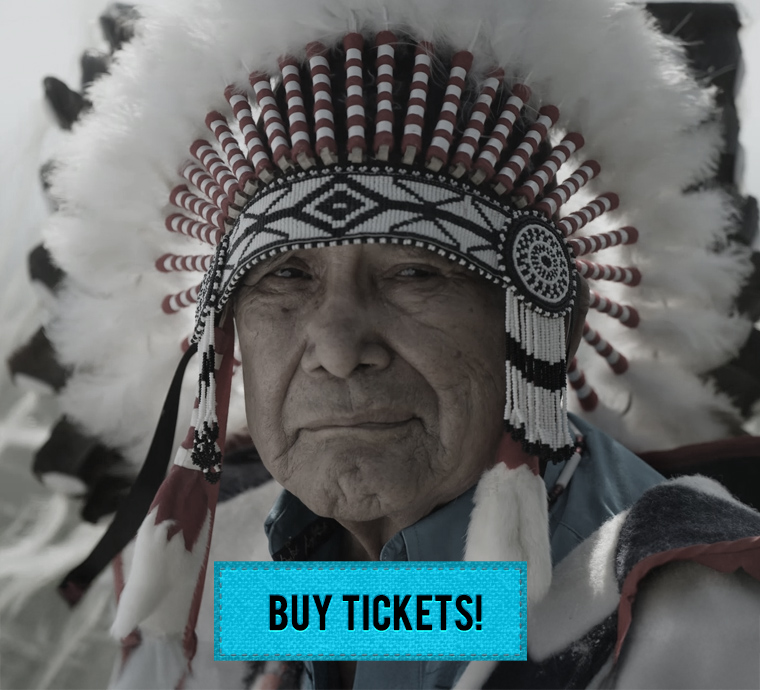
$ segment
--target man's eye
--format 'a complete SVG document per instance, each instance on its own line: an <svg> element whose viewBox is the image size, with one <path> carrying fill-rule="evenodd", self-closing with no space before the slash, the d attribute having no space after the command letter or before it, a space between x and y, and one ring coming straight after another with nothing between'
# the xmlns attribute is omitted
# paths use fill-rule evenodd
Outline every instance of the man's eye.
<svg viewBox="0 0 760 690"><path fill-rule="evenodd" d="M420 266L408 266L397 272L397 276L405 278L413 278L422 279L434 277L439 275L439 271L432 267Z"/></svg>
<svg viewBox="0 0 760 690"><path fill-rule="evenodd" d="M311 277L308 273L303 270L293 267L286 266L275 269L264 277L271 277L287 279L310 279Z"/></svg>

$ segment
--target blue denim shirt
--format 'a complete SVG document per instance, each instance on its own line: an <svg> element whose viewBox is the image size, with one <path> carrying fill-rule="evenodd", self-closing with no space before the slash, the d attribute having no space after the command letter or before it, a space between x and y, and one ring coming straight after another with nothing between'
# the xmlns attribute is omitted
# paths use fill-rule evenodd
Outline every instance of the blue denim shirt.
<svg viewBox="0 0 760 690"><path fill-rule="evenodd" d="M551 508L549 513L552 557L555 565L609 518L628 508L648 488L664 481L663 477L640 459L608 436L571 414L571 421L584 437L585 451L568 487ZM473 504L474 485L454 500L393 536L381 550L380 561L431 560L457 561L463 558L466 533ZM467 665L467 661L361 661L357 663L354 690L383 687L426 690L452 687ZM275 553L291 538L299 534L318 518L293 495L285 490L266 519L265 527L271 552ZM320 690L339 686L334 662L307 662L302 686L303 690ZM339 560L340 539L338 533L314 551L312 560ZM549 490L557 481L563 465L549 464L544 479Z"/></svg>

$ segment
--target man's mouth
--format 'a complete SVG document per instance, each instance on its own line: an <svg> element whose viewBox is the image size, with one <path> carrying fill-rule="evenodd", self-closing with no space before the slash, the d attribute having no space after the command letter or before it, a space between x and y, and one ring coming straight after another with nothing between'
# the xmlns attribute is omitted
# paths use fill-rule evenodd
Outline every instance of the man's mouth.
<svg viewBox="0 0 760 690"><path fill-rule="evenodd" d="M379 431L396 429L402 427L415 419L414 415L382 414L367 414L348 417L333 417L316 420L303 426L302 431L355 430Z"/></svg>

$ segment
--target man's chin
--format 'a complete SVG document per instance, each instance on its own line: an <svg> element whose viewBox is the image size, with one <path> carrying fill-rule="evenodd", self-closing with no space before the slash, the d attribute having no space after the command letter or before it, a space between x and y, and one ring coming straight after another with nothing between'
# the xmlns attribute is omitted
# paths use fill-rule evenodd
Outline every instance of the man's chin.
<svg viewBox="0 0 760 690"><path fill-rule="evenodd" d="M294 449L293 456L300 456L303 460L297 463L302 472L309 472L308 481L324 483L323 477L338 485L361 484L367 491L374 491L375 487L399 483L406 476L413 480L414 469L430 466L420 452L420 440L407 432L392 434L388 432L362 432L356 433L327 433L320 435L302 436Z"/></svg>
<svg viewBox="0 0 760 690"><path fill-rule="evenodd" d="M420 439L407 431L392 438L390 433L382 432L376 435L343 433L327 434L302 434L294 448L291 457L298 460L286 486L293 493L311 510L320 516L353 521L375 520L403 510L418 499L418 491L423 476L419 473L429 467L429 462L422 456Z"/></svg>
<svg viewBox="0 0 760 690"><path fill-rule="evenodd" d="M408 489L416 484L415 479L393 471L386 473L381 465L370 468L365 465L364 471L358 470L354 466L344 474L330 473L332 481L315 481L296 496L311 510L318 515L335 519L341 522L364 522L380 519L403 510L414 500L414 493Z"/></svg>

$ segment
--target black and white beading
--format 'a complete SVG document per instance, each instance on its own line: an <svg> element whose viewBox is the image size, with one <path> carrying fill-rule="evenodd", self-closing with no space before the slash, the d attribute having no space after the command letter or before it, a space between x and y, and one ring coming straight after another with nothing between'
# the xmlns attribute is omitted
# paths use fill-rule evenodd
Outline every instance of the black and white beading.
<svg viewBox="0 0 760 690"><path fill-rule="evenodd" d="M302 248L364 242L422 243L434 250L468 266L487 278L519 293L521 297L549 315L567 311L572 298L572 259L565 240L556 228L540 214L515 209L466 182L459 182L435 173L385 167L349 166L345 168L313 169L280 177L255 196L243 210L217 250L214 273L222 269L219 291L204 288L197 321L199 327L206 307L219 312L231 295L241 277L257 262L278 252ZM520 236L519 250L530 252L536 266L532 274L530 265L515 271L512 257L506 256L505 239ZM545 255L555 262L549 269L540 262ZM534 247L530 247L530 236L543 241Z"/></svg>
<svg viewBox="0 0 760 690"><path fill-rule="evenodd" d="M517 290L523 294L531 301L548 311L565 311L572 296L571 285L572 279L570 254L566 243L554 226L537 212L513 219L505 235L506 269Z"/></svg>

